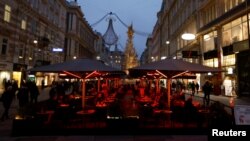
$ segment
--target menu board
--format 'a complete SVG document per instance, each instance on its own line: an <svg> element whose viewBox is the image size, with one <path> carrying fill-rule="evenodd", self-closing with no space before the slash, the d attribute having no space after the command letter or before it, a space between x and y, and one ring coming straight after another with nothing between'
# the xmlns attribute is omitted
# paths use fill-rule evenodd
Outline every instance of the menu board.
<svg viewBox="0 0 250 141"><path fill-rule="evenodd" d="M248 105L235 105L234 110L235 124L238 125L250 125L250 106Z"/></svg>

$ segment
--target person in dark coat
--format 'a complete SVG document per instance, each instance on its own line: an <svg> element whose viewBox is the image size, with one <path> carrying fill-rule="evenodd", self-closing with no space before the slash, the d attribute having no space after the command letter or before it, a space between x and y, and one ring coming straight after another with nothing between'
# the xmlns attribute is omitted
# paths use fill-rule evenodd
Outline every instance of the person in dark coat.
<svg viewBox="0 0 250 141"><path fill-rule="evenodd" d="M195 84L193 80L190 85L192 94L193 97L195 93Z"/></svg>
<svg viewBox="0 0 250 141"><path fill-rule="evenodd" d="M27 105L29 102L29 91L27 86L26 83L22 83L20 89L18 90L17 97L19 101L19 107L23 107Z"/></svg>
<svg viewBox="0 0 250 141"><path fill-rule="evenodd" d="M210 102L210 95L212 91L212 84L208 81L206 81L202 88L204 93L204 96L203 100L204 106L209 106Z"/></svg>
<svg viewBox="0 0 250 141"><path fill-rule="evenodd" d="M45 87L45 83L44 78L41 82L41 86L43 87L40 88L44 89Z"/></svg>
<svg viewBox="0 0 250 141"><path fill-rule="evenodd" d="M11 105L14 95L13 96L12 89L13 89L12 86L8 86L7 88L2 95L1 99L3 103L4 111L4 112L1 117L1 120L4 121L5 119L9 119L9 109Z"/></svg>
<svg viewBox="0 0 250 141"><path fill-rule="evenodd" d="M37 100L39 95L39 91L37 86L35 82L30 82L29 91L30 89L30 102L33 103L37 103Z"/></svg>
<svg viewBox="0 0 250 141"><path fill-rule="evenodd" d="M199 86L200 87L197 81L195 85L196 92L198 95L199 90Z"/></svg>

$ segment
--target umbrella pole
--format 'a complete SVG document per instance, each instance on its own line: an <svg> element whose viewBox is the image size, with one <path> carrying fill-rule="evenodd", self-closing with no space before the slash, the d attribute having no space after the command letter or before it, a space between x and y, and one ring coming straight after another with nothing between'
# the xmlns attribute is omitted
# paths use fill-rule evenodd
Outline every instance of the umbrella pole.
<svg viewBox="0 0 250 141"><path fill-rule="evenodd" d="M171 93L171 79L167 79L167 94L168 100L167 105L168 103L167 107L170 111L170 103L171 99L170 101Z"/></svg>
<svg viewBox="0 0 250 141"><path fill-rule="evenodd" d="M100 90L100 78L98 78L98 93Z"/></svg>
<svg viewBox="0 0 250 141"><path fill-rule="evenodd" d="M108 79L106 77L105 84L108 88L109 86Z"/></svg>
<svg viewBox="0 0 250 141"><path fill-rule="evenodd" d="M85 79L83 79L82 82L82 107L84 110L85 106Z"/></svg>
<svg viewBox="0 0 250 141"><path fill-rule="evenodd" d="M118 81L116 77L114 80L115 89L116 88L118 88Z"/></svg>
<svg viewBox="0 0 250 141"><path fill-rule="evenodd" d="M155 85L156 89L156 93L159 93L160 92L159 85L159 79L156 79L156 85L155 83L156 87Z"/></svg>
<svg viewBox="0 0 250 141"><path fill-rule="evenodd" d="M151 85L152 87L152 80L150 78L149 83L150 91L152 89Z"/></svg>

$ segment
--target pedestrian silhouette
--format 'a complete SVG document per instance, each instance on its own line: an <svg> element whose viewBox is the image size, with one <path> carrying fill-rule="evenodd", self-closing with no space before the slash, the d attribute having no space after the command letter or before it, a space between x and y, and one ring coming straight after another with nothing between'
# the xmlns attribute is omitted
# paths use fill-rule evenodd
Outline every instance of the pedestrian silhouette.
<svg viewBox="0 0 250 141"><path fill-rule="evenodd" d="M205 107L208 106L209 106L210 100L210 96L212 89L212 84L208 81L206 81L202 88L203 89L204 95L203 102Z"/></svg>
<svg viewBox="0 0 250 141"><path fill-rule="evenodd" d="M197 81L195 85L196 92L198 95L199 87L200 87Z"/></svg>
<svg viewBox="0 0 250 141"><path fill-rule="evenodd" d="M12 86L8 86L7 88L2 95L1 99L3 103L4 111L4 112L1 117L1 120L4 121L5 119L9 119L9 110L14 96L12 92Z"/></svg>
<svg viewBox="0 0 250 141"><path fill-rule="evenodd" d="M196 90L194 81L192 81L192 83L190 85L192 93L192 96L194 96L195 92L195 88Z"/></svg>

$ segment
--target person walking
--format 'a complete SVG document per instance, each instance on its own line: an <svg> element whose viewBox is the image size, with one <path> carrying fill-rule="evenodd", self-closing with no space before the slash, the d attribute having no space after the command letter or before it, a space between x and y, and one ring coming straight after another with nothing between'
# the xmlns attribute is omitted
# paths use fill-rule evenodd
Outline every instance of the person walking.
<svg viewBox="0 0 250 141"><path fill-rule="evenodd" d="M19 107L22 108L28 104L29 102L29 91L26 83L24 82L23 81L19 90L18 89L17 97L19 101Z"/></svg>
<svg viewBox="0 0 250 141"><path fill-rule="evenodd" d="M205 107L209 106L210 100L210 96L212 89L212 84L208 81L206 81L202 88L204 93L204 95L203 102Z"/></svg>
<svg viewBox="0 0 250 141"><path fill-rule="evenodd" d="M12 86L8 86L7 88L2 95L1 99L3 103L4 111L1 117L1 121L4 121L5 119L9 119L9 110L14 96L12 92L12 88L13 90Z"/></svg>
<svg viewBox="0 0 250 141"><path fill-rule="evenodd" d="M199 87L200 87L197 81L195 85L196 92L198 95Z"/></svg>
<svg viewBox="0 0 250 141"><path fill-rule="evenodd" d="M193 97L195 93L195 84L193 80L191 84L190 84L192 95Z"/></svg>
<svg viewBox="0 0 250 141"><path fill-rule="evenodd" d="M33 103L37 103L37 101L39 94L39 90L35 82L33 81L28 83L30 83L28 86L30 93L30 102Z"/></svg>
<svg viewBox="0 0 250 141"><path fill-rule="evenodd" d="M42 87L40 88L44 89L45 87L45 83L44 79L42 79L41 84Z"/></svg>

